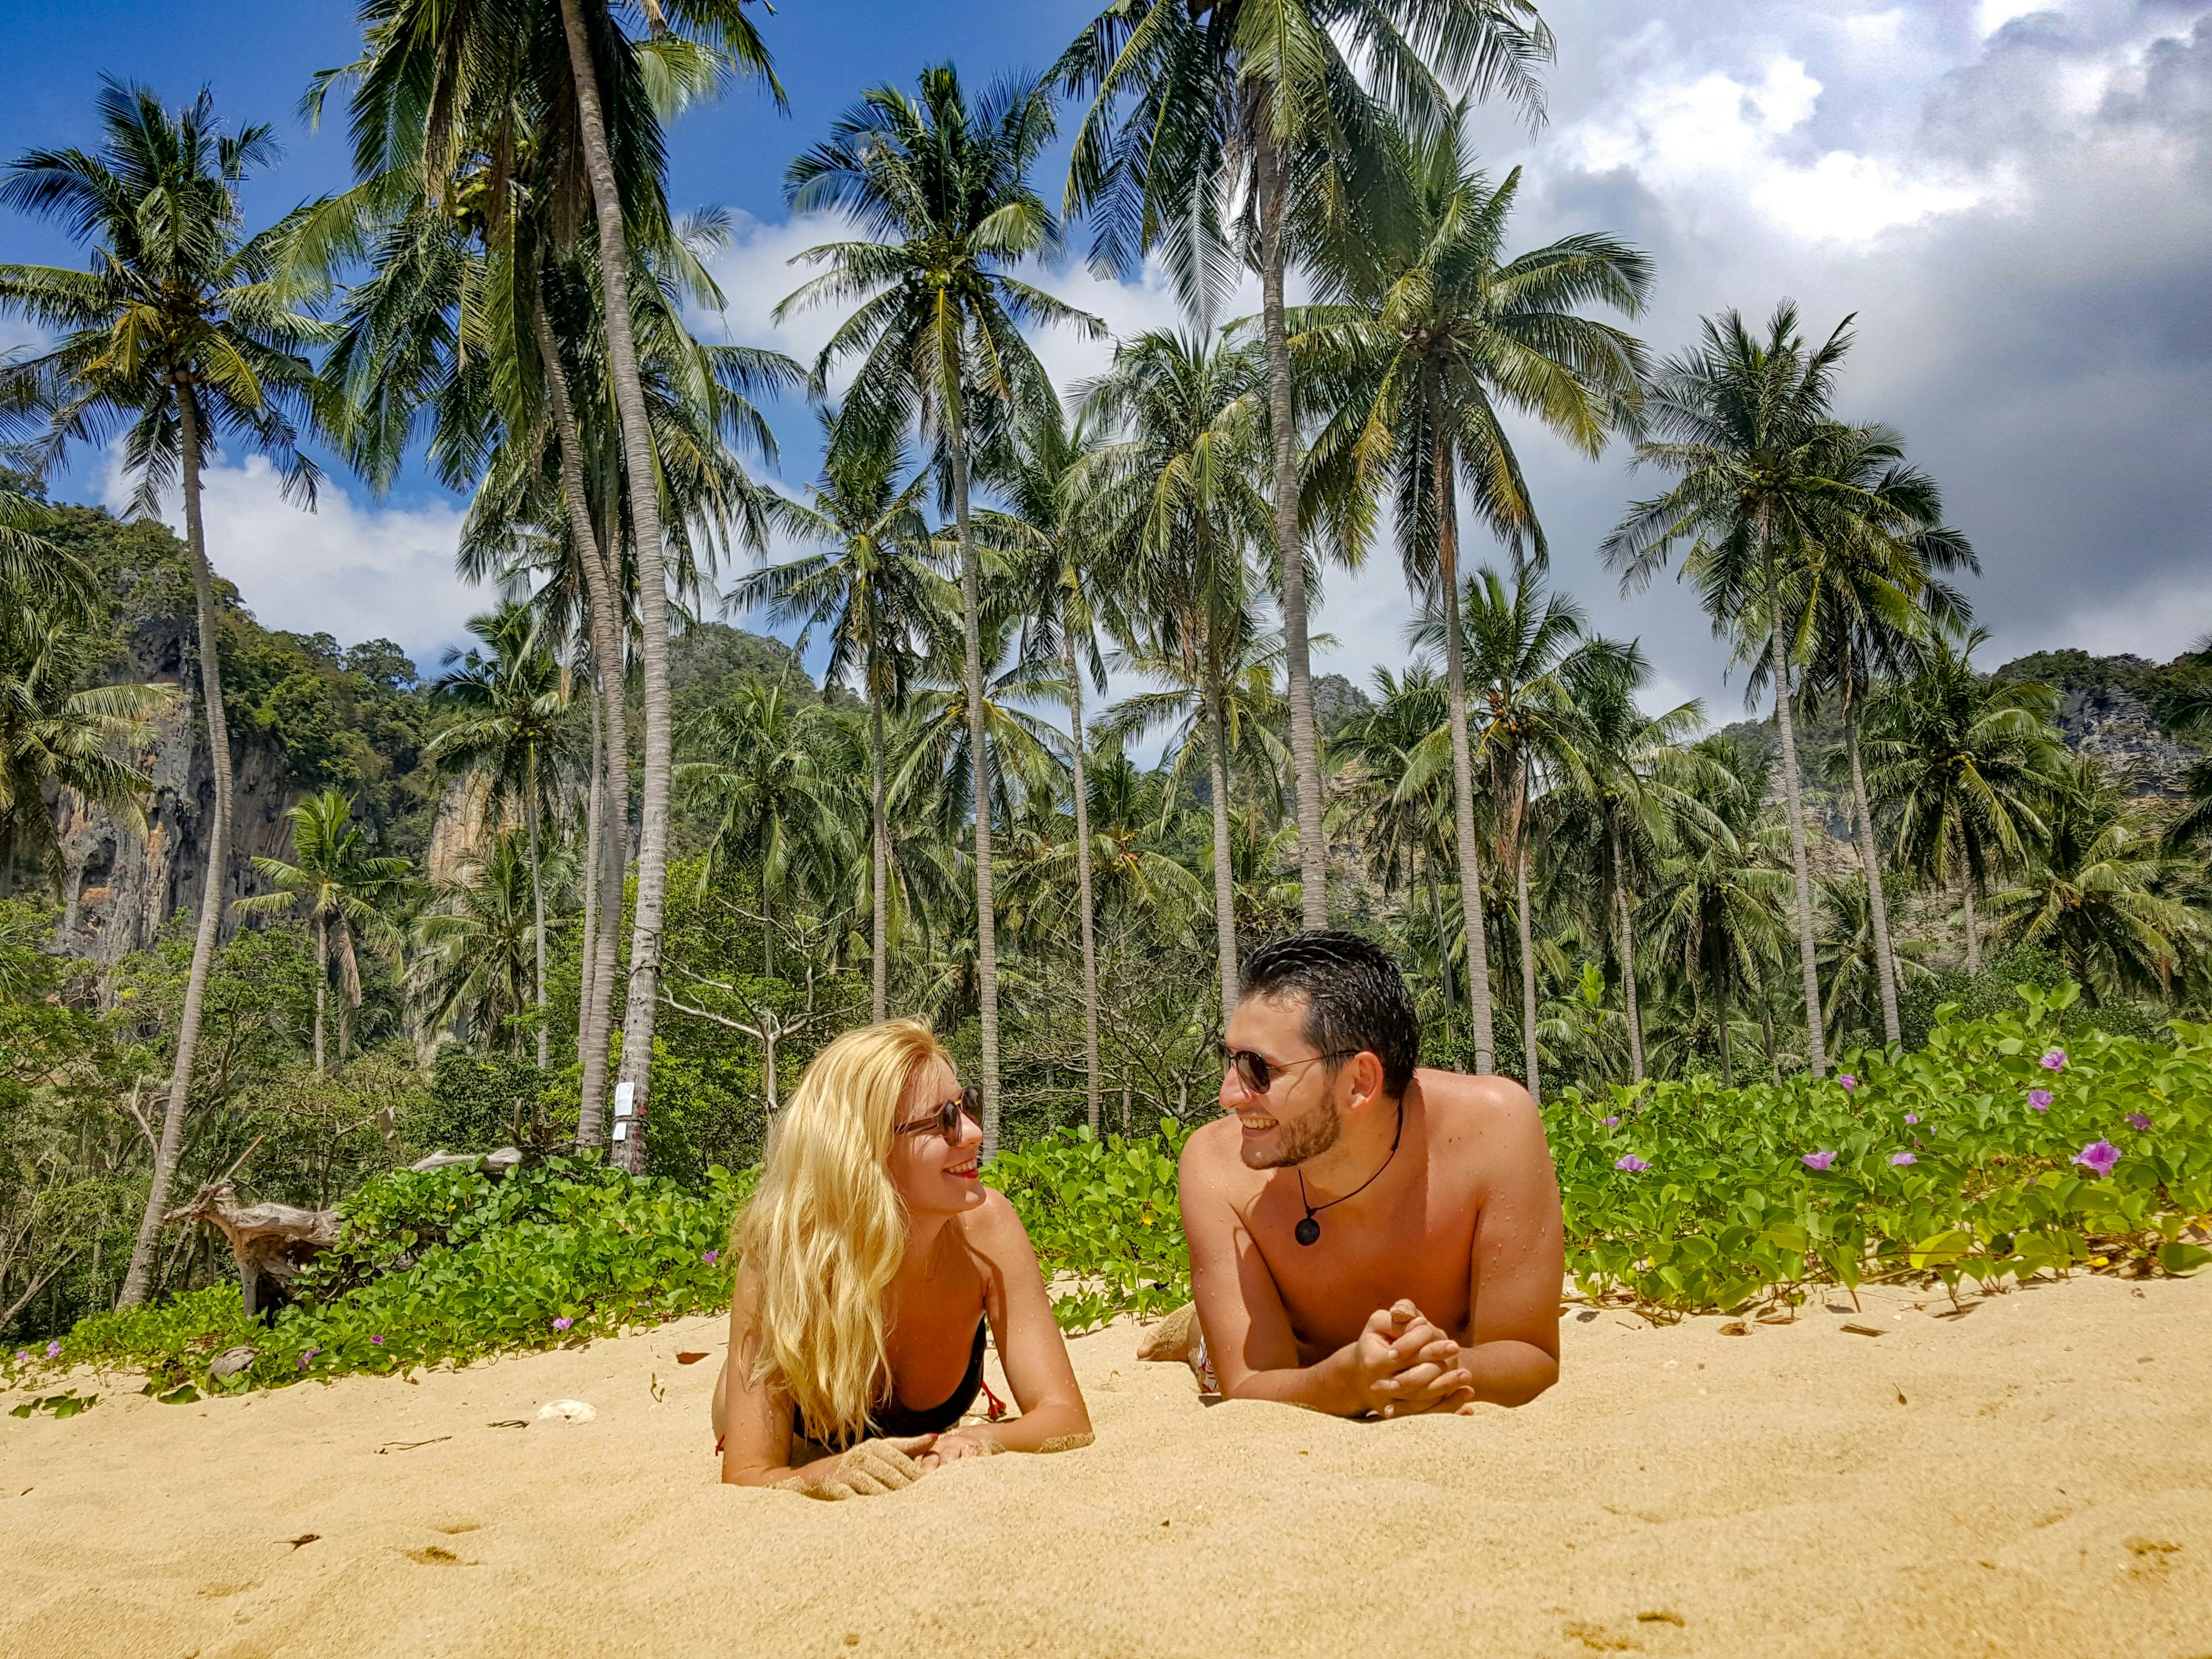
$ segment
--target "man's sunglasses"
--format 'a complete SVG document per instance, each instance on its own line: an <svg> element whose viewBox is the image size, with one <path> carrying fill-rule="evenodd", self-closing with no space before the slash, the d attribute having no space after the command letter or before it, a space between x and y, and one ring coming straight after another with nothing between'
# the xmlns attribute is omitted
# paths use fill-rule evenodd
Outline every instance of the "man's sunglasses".
<svg viewBox="0 0 2212 1659"><path fill-rule="evenodd" d="M963 1088L958 1097L943 1103L928 1116L896 1126L894 1133L905 1134L933 1132L950 1143L957 1139L963 1116L980 1117L982 1097L979 1086L971 1085Z"/></svg>
<svg viewBox="0 0 2212 1659"><path fill-rule="evenodd" d="M1225 1062L1233 1067L1247 1089L1255 1093L1266 1095L1277 1075L1317 1060L1332 1060L1358 1053L1358 1049L1333 1051L1285 1062L1272 1061L1254 1051L1224 1048L1223 1053Z"/></svg>

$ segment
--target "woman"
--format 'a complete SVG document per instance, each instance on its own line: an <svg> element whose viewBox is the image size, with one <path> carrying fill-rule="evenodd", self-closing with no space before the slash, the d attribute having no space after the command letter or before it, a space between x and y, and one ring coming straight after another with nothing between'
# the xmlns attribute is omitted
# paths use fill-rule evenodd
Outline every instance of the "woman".
<svg viewBox="0 0 2212 1659"><path fill-rule="evenodd" d="M730 1356L714 1397L714 1423L726 1483L782 1486L830 1498L896 1490L946 1462L1000 1451L1053 1451L1089 1443L1091 1427L1028 1238L1006 1197L979 1182L975 1089L962 1090L946 1054L925 1024L897 1019L844 1034L820 1052L779 1118L757 1195L738 1218L732 1242L741 1260L732 1305ZM1008 1420L957 1427L981 1387L987 1322L1022 1414Z"/></svg>

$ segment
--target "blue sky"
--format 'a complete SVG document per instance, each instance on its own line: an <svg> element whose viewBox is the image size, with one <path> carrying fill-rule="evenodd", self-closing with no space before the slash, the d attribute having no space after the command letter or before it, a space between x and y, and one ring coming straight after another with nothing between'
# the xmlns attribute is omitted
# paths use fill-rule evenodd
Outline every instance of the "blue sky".
<svg viewBox="0 0 2212 1659"><path fill-rule="evenodd" d="M1734 305L1760 318L1785 294L1821 331L1853 312L1861 338L1844 384L1847 413L1892 421L1947 489L1952 519L1976 541L1987 572L1972 595L1996 635L1986 662L2059 643L2167 657L2212 629L2212 0L1555 0L1543 7L1560 40L1547 125L1534 135L1497 110L1477 112L1473 133L1492 167L1526 167L1516 240L1530 246L1572 229L1607 228L1650 250L1659 270L1653 305L1635 326L1659 353L1686 344L1700 317ZM950 56L972 81L1047 64L1090 9L1062 0L1005 5L791 0L762 23L793 102L787 118L746 88L684 117L672 134L672 200L735 210L738 240L719 261L728 337L808 354L821 340L820 319L779 332L766 313L796 283L787 258L830 228L786 221L781 172L864 87ZM351 7L326 3L7 3L0 68L0 154L94 139L90 100L101 70L148 80L174 102L209 82L228 116L276 122L289 155L251 199L258 220L347 181L342 131L305 132L293 114L310 73L354 55ZM397 638L427 664L483 599L450 574L455 504L415 479L383 502L338 478L312 520L283 505L255 465L226 462L209 479L212 552L267 623ZM1740 694L1690 597L1671 585L1624 601L1591 550L1644 480L1629 475L1618 450L1591 464L1527 431L1520 441L1554 548L1554 574L1607 633L1641 635L1662 676L1655 696L1705 696L1719 718L1734 718ZM1364 578L1333 577L1318 623L1341 642L1320 665L1353 676L1401 660L1405 599L1387 550ZM1176 305L1158 280L1104 284L1073 265L1045 281L1124 331L1176 322ZM0 258L77 263L81 256L46 227L0 216ZM1039 347L1063 385L1100 367L1102 350L1048 337ZM795 410L780 418L791 483L811 471L811 420ZM56 483L65 497L119 499L99 457ZM0 347L24 341L20 325L0 319Z"/></svg>

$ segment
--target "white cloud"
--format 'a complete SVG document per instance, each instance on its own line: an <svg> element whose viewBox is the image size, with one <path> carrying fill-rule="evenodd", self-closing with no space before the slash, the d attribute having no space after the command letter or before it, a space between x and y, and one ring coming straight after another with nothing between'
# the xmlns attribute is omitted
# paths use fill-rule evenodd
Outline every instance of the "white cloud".
<svg viewBox="0 0 2212 1659"><path fill-rule="evenodd" d="M489 604L489 593L465 585L454 572L454 556L464 510L447 503L410 507L362 505L331 480L326 481L312 513L283 498L280 477L258 456L207 469L203 484L203 513L211 566L237 586L247 608L266 627L304 633L329 632L347 646L380 636L397 641L426 672L435 666L439 648L463 638L466 617ZM126 511L131 488L112 454L104 496L111 508ZM173 499L164 503L163 518L181 533L181 506Z"/></svg>
<svg viewBox="0 0 2212 1659"><path fill-rule="evenodd" d="M1652 190L1693 198L1696 210L1728 222L1748 208L1759 222L1793 238L1813 242L1864 242L1886 231L1981 205L2006 193L2009 185L2000 169L1983 176L1923 161L1812 145L1805 134L1819 107L1824 86L1797 57L1776 52L1750 73L1714 69L1685 81L1672 62L1649 71L1620 103L1577 124L1563 136L1562 160L1595 173L1626 169Z"/></svg>

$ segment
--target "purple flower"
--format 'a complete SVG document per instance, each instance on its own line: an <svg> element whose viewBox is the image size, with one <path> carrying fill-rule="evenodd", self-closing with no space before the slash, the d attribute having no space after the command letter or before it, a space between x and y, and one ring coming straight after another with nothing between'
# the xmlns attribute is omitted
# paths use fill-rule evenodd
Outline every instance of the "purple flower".
<svg viewBox="0 0 2212 1659"><path fill-rule="evenodd" d="M380 1346L384 1344L386 1338L380 1334L374 1334L369 1340L373 1346Z"/></svg>
<svg viewBox="0 0 2212 1659"><path fill-rule="evenodd" d="M1908 1125L1917 1125L1920 1121L1918 1115L1907 1113L1903 1119L1904 1122Z"/></svg>
<svg viewBox="0 0 2212 1659"><path fill-rule="evenodd" d="M1859 1080L1854 1074L1843 1073L1838 1075L1837 1081L1845 1091L1855 1091L1858 1085Z"/></svg>
<svg viewBox="0 0 2212 1659"><path fill-rule="evenodd" d="M1833 1151L1823 1151L1802 1155L1802 1161L1806 1167L1815 1171L1826 1171L1831 1167L1837 1155Z"/></svg>
<svg viewBox="0 0 2212 1659"><path fill-rule="evenodd" d="M2041 1057L2040 1064L2045 1069L2056 1072L2063 1070L2068 1063L2068 1057L2063 1049L2052 1049Z"/></svg>
<svg viewBox="0 0 2212 1659"><path fill-rule="evenodd" d="M1601 1120L1602 1127L1617 1127L1620 1121L1617 1115L1607 1116Z"/></svg>
<svg viewBox="0 0 2212 1659"><path fill-rule="evenodd" d="M1615 1163L1616 1170L1632 1173L1639 1173L1647 1170L1651 1167L1649 1163L1632 1154L1623 1157Z"/></svg>
<svg viewBox="0 0 2212 1659"><path fill-rule="evenodd" d="M2129 1114L2125 1120L2130 1127L2139 1132L2148 1132L2153 1127L2152 1121L2145 1115L2140 1112Z"/></svg>
<svg viewBox="0 0 2212 1659"><path fill-rule="evenodd" d="M2039 1113L2046 1113L2053 1102L2054 1097L2051 1091L2035 1088L2028 1092L2027 1100L2032 1108Z"/></svg>
<svg viewBox="0 0 2212 1659"><path fill-rule="evenodd" d="M1893 1166L1908 1166L1917 1164L1917 1155L1910 1152L1900 1152L1893 1155L1889 1162Z"/></svg>
<svg viewBox="0 0 2212 1659"><path fill-rule="evenodd" d="M716 1264L720 1251L714 1249L710 1249L702 1254L702 1260L703 1263L711 1267Z"/></svg>
<svg viewBox="0 0 2212 1659"><path fill-rule="evenodd" d="M27 1350L18 1350L15 1355L15 1361L19 1364L27 1363L30 1357Z"/></svg>
<svg viewBox="0 0 2212 1659"><path fill-rule="evenodd" d="M320 1352L319 1348L311 1347L301 1355L298 1363L300 1369L306 1369L315 1356Z"/></svg>
<svg viewBox="0 0 2212 1659"><path fill-rule="evenodd" d="M573 1326L574 1319L570 1316L560 1316L552 1321L552 1328L557 1331L566 1331Z"/></svg>
<svg viewBox="0 0 2212 1659"><path fill-rule="evenodd" d="M61 1352L61 1344L58 1340L50 1341L46 1349L46 1357L50 1359L58 1357Z"/></svg>
<svg viewBox="0 0 2212 1659"><path fill-rule="evenodd" d="M2075 1164L2087 1168L2100 1177L2109 1174L2122 1155L2119 1150L2106 1140L2100 1139L2087 1145L2069 1161Z"/></svg>

